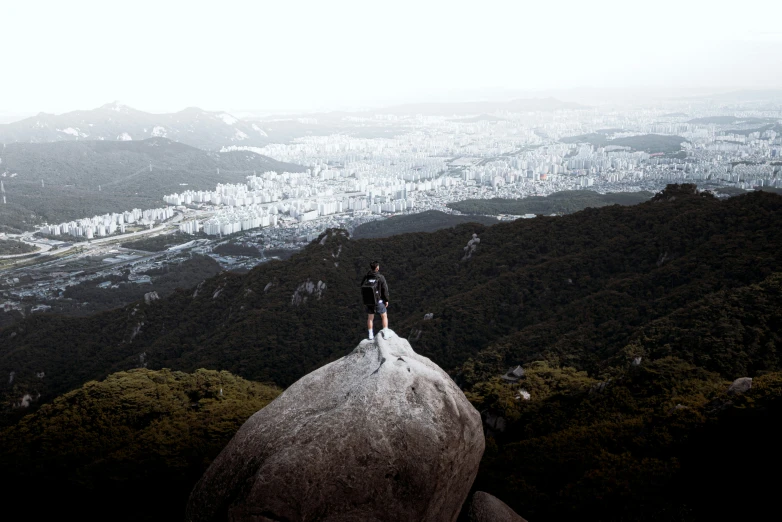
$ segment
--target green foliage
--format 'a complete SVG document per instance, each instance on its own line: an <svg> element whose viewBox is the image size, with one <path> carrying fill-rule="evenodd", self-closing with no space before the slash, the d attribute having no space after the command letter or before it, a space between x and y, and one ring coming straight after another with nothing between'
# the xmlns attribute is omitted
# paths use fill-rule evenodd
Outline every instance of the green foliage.
<svg viewBox="0 0 782 522"><path fill-rule="evenodd" d="M478 223L488 226L498 223L496 219L482 216L463 216L445 213L440 211L432 210L410 215L395 216L385 219L365 223L357 227L354 231L352 237L356 239L387 237L398 234L416 232L432 232L445 228L450 228L459 224L472 223Z"/></svg>
<svg viewBox="0 0 782 522"><path fill-rule="evenodd" d="M619 372L602 389L586 380L573 387L571 378L545 364L529 364L526 377L516 386L534 390L542 381L552 393L539 395L532 390L530 401L517 400L515 411L504 417L508 424L504 432L491 432L475 489L491 491L521 513L539 520L560 520L574 517L605 520L698 520L729 512L761 512L770 500L749 490L741 505L715 505L713 498L695 492L705 487L720 487L720 481L731 479L723 473L703 474L704 464L715 467L715 452L731 452L723 434L734 432L738 413L755 420L755 428L770 429L782 404L782 373L773 373L756 378L749 393L732 397L726 394L728 384L717 376L675 359L663 359ZM485 405L504 393L482 384L474 387L469 397L476 405ZM759 462L740 461L745 470L758 468ZM763 446L762 454L771 450L770 441L754 439ZM508 413L495 407L494 414ZM728 444L744 444L737 439ZM780 463L777 455L770 462ZM481 391L491 391L482 397Z"/></svg>
<svg viewBox="0 0 782 522"><path fill-rule="evenodd" d="M561 191L545 196L532 196L521 199L473 199L447 204L450 208L467 214L488 215L508 214L513 215L535 214L537 215L568 214L589 208L597 208L613 204L626 205L635 205L648 200L653 195L646 191L627 193L613 193L601 194L587 190L579 191Z"/></svg>
<svg viewBox="0 0 782 522"><path fill-rule="evenodd" d="M194 236L177 233L173 234L160 234L120 244L123 248L140 250L148 252L160 252L166 250L170 247L186 243L194 239Z"/></svg>
<svg viewBox="0 0 782 522"><path fill-rule="evenodd" d="M103 382L91 381L44 406L0 434L0 458L7 481L25 496L28 481L44 480L48 483L61 483L73 497L86 504L85 509L89 513L100 506L109 508L111 502L139 494L139 499L171 494L162 508L167 515L178 515L194 482L248 417L266 405L280 393L279 389L244 380L224 371L198 370L190 374L165 369L156 371L138 369L109 375ZM125 501L122 512L112 514L112 519L158 519L159 513L150 512L146 501L140 504ZM50 492L56 497L60 489Z"/></svg>
<svg viewBox="0 0 782 522"><path fill-rule="evenodd" d="M20 241L0 239L0 255L15 255L35 252L39 249L32 245L27 244Z"/></svg>
<svg viewBox="0 0 782 522"><path fill-rule="evenodd" d="M681 144L688 141L680 136L659 135L653 134L642 135L611 139L609 140L604 133L592 133L590 134L561 138L562 143L588 143L597 147L616 146L630 147L632 150L643 151L650 153L678 153L681 149Z"/></svg>
<svg viewBox="0 0 782 522"><path fill-rule="evenodd" d="M152 283L139 283L128 281L126 274L98 278L67 287L64 292L65 299L50 301L52 312L71 315L85 315L115 309L142 299L146 293L156 291L159 297L167 297L179 289L191 288L206 279L214 276L221 272L221 266L211 257L201 255L194 255L173 266L167 265L161 268L152 269L140 275L149 275ZM100 288L99 285L108 281L113 284L108 288Z"/></svg>
<svg viewBox="0 0 782 522"><path fill-rule="evenodd" d="M227 242L219 245L213 249L214 253L222 255L234 256L257 257L261 257L261 252L254 246L231 242Z"/></svg>

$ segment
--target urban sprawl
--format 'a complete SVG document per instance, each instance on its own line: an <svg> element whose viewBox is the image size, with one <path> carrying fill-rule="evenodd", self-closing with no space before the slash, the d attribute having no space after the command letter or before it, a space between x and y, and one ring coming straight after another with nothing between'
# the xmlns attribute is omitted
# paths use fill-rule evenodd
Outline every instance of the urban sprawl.
<svg viewBox="0 0 782 522"><path fill-rule="evenodd" d="M306 167L304 172L267 172L250 175L243 184L218 184L212 190L186 190L175 194L161 195L161 208L124 211L40 227L45 239L22 238L58 252L70 247L75 254L69 259L77 263L88 255L103 257L100 269L72 269L62 258L43 263L5 279L6 308L21 308L18 299L33 297L43 300L59 298L66 286L128 271L127 281L142 284L150 281L144 271L180 260L184 251L212 256L225 268L254 266L265 259L242 259L212 252L217 243L234 238L270 249L298 249L331 226L351 230L360 224L386 216L434 210L455 214L446 204L467 199L522 198L533 195L544 196L558 191L587 189L602 192L658 191L670 183L695 183L704 190L727 186L742 189L782 186L782 110L731 110L732 122L713 117L726 114L724 108L703 105L696 110L680 107L609 111L589 108L548 112L500 113L470 116L377 115L343 117L355 132L295 138L290 143L275 143L259 148L238 145L223 148L261 154ZM119 241L175 231L192 236L193 241L161 252L153 253L120 248ZM392 129L381 138L361 137L362 127ZM33 274L32 283L20 283L16 275Z"/></svg>

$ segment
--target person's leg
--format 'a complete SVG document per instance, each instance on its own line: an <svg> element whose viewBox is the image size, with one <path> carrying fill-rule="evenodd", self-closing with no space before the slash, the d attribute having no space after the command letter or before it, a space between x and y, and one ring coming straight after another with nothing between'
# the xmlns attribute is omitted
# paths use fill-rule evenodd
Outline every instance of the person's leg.
<svg viewBox="0 0 782 522"><path fill-rule="evenodd" d="M387 313L382 313L381 315L383 327L384 329L388 328L388 322Z"/></svg>
<svg viewBox="0 0 782 522"><path fill-rule="evenodd" d="M373 339L373 330L374 314L368 314L367 325L368 331L368 335L369 339Z"/></svg>

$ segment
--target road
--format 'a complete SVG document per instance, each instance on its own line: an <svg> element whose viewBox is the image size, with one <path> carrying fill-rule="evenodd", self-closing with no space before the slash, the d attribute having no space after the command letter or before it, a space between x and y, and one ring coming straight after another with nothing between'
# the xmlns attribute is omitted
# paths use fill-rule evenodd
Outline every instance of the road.
<svg viewBox="0 0 782 522"><path fill-rule="evenodd" d="M124 242L138 237L161 232L174 226L184 218L182 212L175 212L175 215L167 221L153 228L125 234L108 236L103 238L95 239L83 242L75 243L68 247L53 250L51 245L38 239L33 236L34 232L28 232L21 235L11 237L9 234L9 239L15 239L30 245L40 247L39 251L30 253L4 256L0 256L0 259L8 259L21 258L10 266L23 261L28 261L31 254L38 254L43 257L44 256L60 255L70 251L78 247L88 250L106 243L119 242Z"/></svg>

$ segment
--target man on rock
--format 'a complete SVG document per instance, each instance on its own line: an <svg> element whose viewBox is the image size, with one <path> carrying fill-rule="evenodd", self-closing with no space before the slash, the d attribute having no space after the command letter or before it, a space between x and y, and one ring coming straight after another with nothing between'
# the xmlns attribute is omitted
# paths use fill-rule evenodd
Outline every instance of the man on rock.
<svg viewBox="0 0 782 522"><path fill-rule="evenodd" d="M374 338L373 331L374 313L381 314L383 329L388 328L387 310L389 293L386 279L379 273L380 265L378 261L373 261L370 265L370 270L361 282L363 300L368 316L367 322L368 332L368 339L372 340Z"/></svg>

